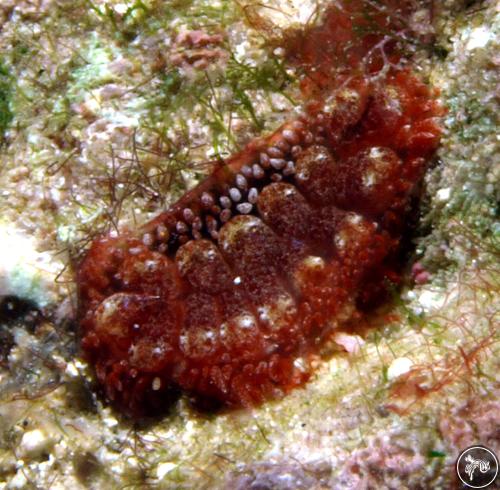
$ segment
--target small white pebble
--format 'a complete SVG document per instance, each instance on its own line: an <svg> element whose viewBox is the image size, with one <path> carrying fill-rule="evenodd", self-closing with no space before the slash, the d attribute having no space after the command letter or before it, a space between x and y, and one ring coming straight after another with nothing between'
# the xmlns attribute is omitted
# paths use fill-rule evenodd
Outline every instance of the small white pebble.
<svg viewBox="0 0 500 490"><path fill-rule="evenodd" d="M448 200L450 196L451 192L451 189L449 188L442 188L444 189L439 189L437 192L437 196L438 200L443 202Z"/></svg>
<svg viewBox="0 0 500 490"><path fill-rule="evenodd" d="M162 463L157 466L156 474L158 480L162 480L168 473L175 469L178 465L174 463L170 462L164 462L166 463Z"/></svg>
<svg viewBox="0 0 500 490"><path fill-rule="evenodd" d="M363 339L359 336L355 335L351 335L343 332L337 332L333 338L336 343L344 348L349 354L353 354L355 355L359 353L361 348L365 343Z"/></svg>
<svg viewBox="0 0 500 490"><path fill-rule="evenodd" d="M17 449L17 455L21 458L25 460L35 459L52 448L55 443L54 439L40 429L35 429L26 433L25 432Z"/></svg>
<svg viewBox="0 0 500 490"><path fill-rule="evenodd" d="M28 485L28 481L25 474L25 470L21 468L16 472L16 473L14 477L10 479L9 485L8 488L13 490L17 489L21 489L29 488ZM8 487L3 487L6 488Z"/></svg>
<svg viewBox="0 0 500 490"><path fill-rule="evenodd" d="M389 367L387 371L387 376L389 380L393 380L406 373L410 371L410 370L413 365L413 361L410 359L405 357L401 357L393 360Z"/></svg>

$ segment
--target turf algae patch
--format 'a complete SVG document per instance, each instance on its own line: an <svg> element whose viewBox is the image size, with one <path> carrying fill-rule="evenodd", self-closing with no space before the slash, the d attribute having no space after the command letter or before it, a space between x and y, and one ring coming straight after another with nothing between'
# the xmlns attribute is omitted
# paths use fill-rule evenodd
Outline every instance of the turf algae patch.
<svg viewBox="0 0 500 490"><path fill-rule="evenodd" d="M14 117L11 106L11 101L13 89L13 82L12 77L6 66L4 64L0 58L0 146L5 143L6 132L10 125Z"/></svg>

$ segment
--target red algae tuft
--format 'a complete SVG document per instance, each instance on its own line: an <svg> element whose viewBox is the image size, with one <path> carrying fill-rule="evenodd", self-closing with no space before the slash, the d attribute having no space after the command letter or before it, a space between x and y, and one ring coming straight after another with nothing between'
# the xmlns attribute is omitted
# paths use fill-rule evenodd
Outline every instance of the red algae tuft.
<svg viewBox="0 0 500 490"><path fill-rule="evenodd" d="M252 141L245 149L228 160L168 210L138 230L94 240L78 271L80 326L83 352L93 365L109 399L135 416L165 407L174 391L182 390L202 401L215 400L227 406L253 406L302 385L311 375L310 360L338 324L354 317L358 303L368 302L382 293L384 278L394 277L394 263L413 194L440 139L438 119L443 113L434 91L401 66L396 43L386 32L402 32L401 18L409 15L406 4L398 10L372 2L355 1L337 5L328 11L323 25L296 35L289 43L297 49L289 61L304 69L304 111L272 134ZM376 33L358 35L369 23ZM359 15L373 8L373 16Z"/></svg>

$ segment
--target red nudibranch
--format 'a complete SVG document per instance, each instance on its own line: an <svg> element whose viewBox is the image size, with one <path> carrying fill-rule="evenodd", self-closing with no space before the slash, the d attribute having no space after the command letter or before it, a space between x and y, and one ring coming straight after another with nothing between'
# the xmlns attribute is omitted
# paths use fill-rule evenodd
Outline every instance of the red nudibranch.
<svg viewBox="0 0 500 490"><path fill-rule="evenodd" d="M304 383L311 374L309 360L336 326L354 316L357 304L378 294L384 278L391 274L393 259L400 243L411 197L440 139L438 119L443 113L433 91L405 69L391 67L385 74L375 58L370 59L371 67L359 69L383 35L367 35L354 42L356 24L352 12L335 6L327 15L323 27L309 32L302 46L301 62L315 66L303 87L308 99L301 116L284 124L271 135L252 141L245 149L228 160L168 210L139 229L94 240L77 272L81 341L84 354L92 364L108 398L136 416L166 405L173 390L181 390L201 400L216 400L227 406L253 406L268 398L277 397ZM314 49L335 54L342 46L349 55L334 79L328 78L324 55L319 62ZM376 10L375 21L389 27L390 10ZM373 2L345 2L352 8L365 8Z"/></svg>

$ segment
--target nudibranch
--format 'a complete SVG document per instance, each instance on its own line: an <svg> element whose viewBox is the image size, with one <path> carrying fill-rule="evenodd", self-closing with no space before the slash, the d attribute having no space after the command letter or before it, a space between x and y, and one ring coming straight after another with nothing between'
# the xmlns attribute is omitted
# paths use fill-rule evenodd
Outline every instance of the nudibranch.
<svg viewBox="0 0 500 490"><path fill-rule="evenodd" d="M318 79L300 115L281 126L273 134L253 140L243 150L216 167L208 177L167 210L137 230L95 239L77 271L81 342L85 357L91 362L108 398L133 415L166 404L171 392L181 390L200 400L215 400L226 406L253 406L269 398L277 397L304 383L312 373L309 361L338 325L354 316L360 304L380 294L384 278L390 277L407 218L411 198L440 139L439 116L443 113L434 92L406 69L393 68L371 77L352 67L347 74L326 82ZM365 54L381 39L361 40ZM346 46L351 39L344 35L337 42ZM315 71L324 77L325 70Z"/></svg>

